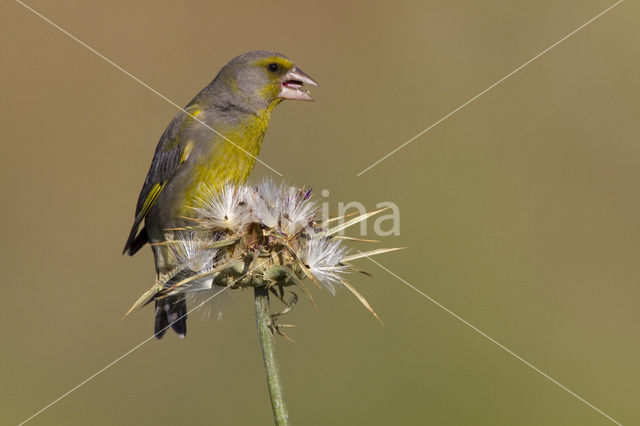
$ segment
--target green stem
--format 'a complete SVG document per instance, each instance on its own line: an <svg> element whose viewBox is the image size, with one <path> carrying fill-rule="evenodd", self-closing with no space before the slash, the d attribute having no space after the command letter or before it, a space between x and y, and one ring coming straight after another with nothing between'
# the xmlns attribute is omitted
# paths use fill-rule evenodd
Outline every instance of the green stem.
<svg viewBox="0 0 640 426"><path fill-rule="evenodd" d="M288 414L283 395L283 391L276 358L274 337L271 329L269 326L271 321L269 307L268 291L266 287L254 287L256 319L258 334L262 349L264 364L274 417L276 426L289 426Z"/></svg>

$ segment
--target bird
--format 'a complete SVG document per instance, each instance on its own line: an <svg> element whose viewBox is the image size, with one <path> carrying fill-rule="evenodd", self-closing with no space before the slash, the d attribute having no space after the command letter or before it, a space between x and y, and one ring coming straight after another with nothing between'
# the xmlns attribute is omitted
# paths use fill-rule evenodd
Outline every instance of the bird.
<svg viewBox="0 0 640 426"><path fill-rule="evenodd" d="M204 191L217 191L223 183L244 184L253 170L273 109L284 99L307 101L313 100L308 91L303 89L304 85L318 86L317 82L304 72L285 56L274 51L256 50L239 55L223 66L213 80L205 87L173 118L160 137L147 175L138 198L133 224L122 253L132 256L148 243L152 246L157 279L177 266L175 255L168 245L159 244L173 239L175 229L185 225L186 218L197 205ZM186 336L187 305L184 295L152 299L155 303L154 335L159 340L170 326L181 338Z"/></svg>

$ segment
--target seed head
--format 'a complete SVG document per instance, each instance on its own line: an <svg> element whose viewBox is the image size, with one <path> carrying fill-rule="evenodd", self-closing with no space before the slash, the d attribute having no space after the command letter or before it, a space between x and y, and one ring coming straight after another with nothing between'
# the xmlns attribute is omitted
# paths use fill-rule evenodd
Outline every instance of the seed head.
<svg viewBox="0 0 640 426"><path fill-rule="evenodd" d="M304 284L306 278L325 287L334 295L337 287L344 287L354 293L367 309L376 315L364 298L343 278L351 270L362 272L347 262L361 257L387 252L397 249L379 249L348 256L348 249L336 232L337 228L324 229L309 189L290 187L272 180L265 180L254 186L222 183L214 189L206 187L196 206L192 206L193 216L189 218L193 225L175 233L174 240L162 243L171 245L178 266L165 275L133 305L132 310L153 298L180 294L192 299L228 287L233 289L260 286L266 286L275 291L275 295L283 301L285 287L298 286L313 301ZM349 220L338 229L343 229L378 212L371 212Z"/></svg>

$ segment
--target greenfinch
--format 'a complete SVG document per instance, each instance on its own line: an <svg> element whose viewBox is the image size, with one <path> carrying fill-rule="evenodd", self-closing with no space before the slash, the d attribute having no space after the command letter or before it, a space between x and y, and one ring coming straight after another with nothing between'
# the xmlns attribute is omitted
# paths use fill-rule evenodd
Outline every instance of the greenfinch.
<svg viewBox="0 0 640 426"><path fill-rule="evenodd" d="M174 117L161 136L138 200L133 225L123 251L132 256L147 243L152 243L157 279L175 267L176 258L169 245L156 244L173 240L175 229L187 225L185 217L189 217L197 207L205 191L216 191L224 183L241 184L246 181L254 166L274 108L284 99L311 101L311 96L303 88L304 84L317 86L316 82L283 55L272 51L252 51L234 58L222 68L212 82L199 92L183 110ZM186 335L187 304L183 295L155 299L155 338L161 338L169 325L181 338Z"/></svg>

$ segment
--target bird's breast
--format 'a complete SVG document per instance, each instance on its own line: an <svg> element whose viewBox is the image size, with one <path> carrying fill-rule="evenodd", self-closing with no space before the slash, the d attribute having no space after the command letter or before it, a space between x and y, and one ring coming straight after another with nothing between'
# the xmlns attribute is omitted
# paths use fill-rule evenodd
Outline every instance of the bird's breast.
<svg viewBox="0 0 640 426"><path fill-rule="evenodd" d="M185 183L183 204L187 211L193 211L192 207L197 207L201 202L202 195L207 192L214 191L227 182L238 184L246 182L254 167L268 123L259 117L244 123L238 130L224 132L224 138L217 135L211 140L203 144L197 144L193 151L200 151L190 156L192 172Z"/></svg>

